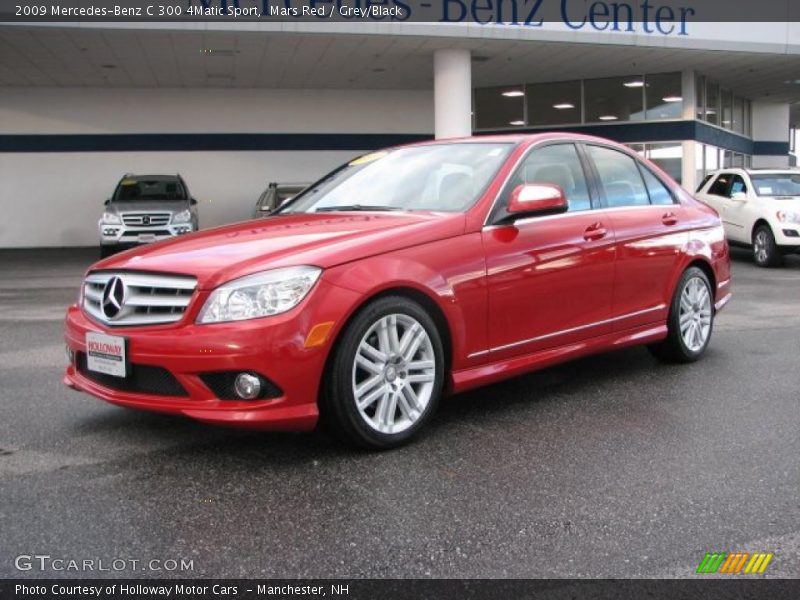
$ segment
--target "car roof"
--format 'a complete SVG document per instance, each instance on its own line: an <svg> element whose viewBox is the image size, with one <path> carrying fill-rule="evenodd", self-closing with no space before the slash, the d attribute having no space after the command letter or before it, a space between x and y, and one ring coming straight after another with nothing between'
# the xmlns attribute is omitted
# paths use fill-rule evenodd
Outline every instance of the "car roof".
<svg viewBox="0 0 800 600"><path fill-rule="evenodd" d="M139 181L176 181L179 179L179 175L142 175L126 174L122 179L134 180Z"/></svg>
<svg viewBox="0 0 800 600"><path fill-rule="evenodd" d="M427 140L405 145L409 146L420 146L438 144L476 143L476 142L524 144L529 145L534 143L553 139L592 142L607 144L627 149L627 147L615 141L595 136L568 132L548 131L550 132L532 133L490 134L480 134L467 137Z"/></svg>
<svg viewBox="0 0 800 600"><path fill-rule="evenodd" d="M788 173L795 174L800 174L800 169L793 167L789 167L781 169L775 168L754 168L732 167L718 169L708 173L709 176L725 173L738 172L742 172L755 175L758 174L784 174Z"/></svg>

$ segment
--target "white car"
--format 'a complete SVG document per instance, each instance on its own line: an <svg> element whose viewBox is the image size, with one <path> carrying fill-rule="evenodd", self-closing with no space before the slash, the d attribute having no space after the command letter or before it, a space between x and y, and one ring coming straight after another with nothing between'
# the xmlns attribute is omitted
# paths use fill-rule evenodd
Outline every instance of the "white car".
<svg viewBox="0 0 800 600"><path fill-rule="evenodd" d="M731 168L717 171L708 175L699 186L695 197L717 210L722 220L728 241L733 245L745 245L751 247L756 265L763 267L780 266L785 254L800 252L800 170L784 169L751 169Z"/></svg>

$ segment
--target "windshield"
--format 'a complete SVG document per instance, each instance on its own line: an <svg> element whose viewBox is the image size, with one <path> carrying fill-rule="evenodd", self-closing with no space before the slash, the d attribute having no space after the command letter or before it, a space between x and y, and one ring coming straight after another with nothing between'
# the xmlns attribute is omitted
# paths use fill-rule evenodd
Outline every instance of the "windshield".
<svg viewBox="0 0 800 600"><path fill-rule="evenodd" d="M304 191L278 211L283 214L353 210L413 210L459 212L466 210L476 201L505 160L513 146L509 143L471 143L436 144L403 148L364 155L338 168Z"/></svg>
<svg viewBox="0 0 800 600"><path fill-rule="evenodd" d="M179 180L173 178L167 179L146 179L123 179L118 186L115 196L115 201L129 201L174 200L186 200L186 194L184 189Z"/></svg>
<svg viewBox="0 0 800 600"><path fill-rule="evenodd" d="M760 196L777 197L786 196L800 196L800 173L774 173L770 174L751 175L751 179L757 195Z"/></svg>

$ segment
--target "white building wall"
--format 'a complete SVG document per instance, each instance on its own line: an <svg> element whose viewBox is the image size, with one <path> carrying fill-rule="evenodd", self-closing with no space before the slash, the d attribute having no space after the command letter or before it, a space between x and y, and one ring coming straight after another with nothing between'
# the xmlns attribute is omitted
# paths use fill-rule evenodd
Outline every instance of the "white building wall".
<svg viewBox="0 0 800 600"><path fill-rule="evenodd" d="M433 134L433 99L430 91L328 90L177 89L0 88L0 134L270 133ZM314 180L359 151L310 150L306 151L75 152L0 153L0 243L0 247L85 246L98 243L96 224L106 200L124 173L181 173L199 203L201 227L205 228L248 218L257 198L269 181L300 182Z"/></svg>

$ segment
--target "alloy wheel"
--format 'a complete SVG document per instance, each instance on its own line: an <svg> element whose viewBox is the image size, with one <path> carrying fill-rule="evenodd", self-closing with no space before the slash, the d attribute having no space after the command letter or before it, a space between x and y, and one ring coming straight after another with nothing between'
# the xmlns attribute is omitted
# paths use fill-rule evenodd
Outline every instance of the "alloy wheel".
<svg viewBox="0 0 800 600"><path fill-rule="evenodd" d="M405 314L388 314L371 325L360 341L352 369L352 389L358 411L364 422L376 431L387 434L395 434L407 429L420 419L431 400L436 376L436 363L432 341L424 327L414 318Z"/></svg>
<svg viewBox="0 0 800 600"><path fill-rule="evenodd" d="M768 246L769 242L767 236L767 232L761 228L756 234L754 240L754 252L757 262L762 263L766 263L768 258Z"/></svg>
<svg viewBox="0 0 800 600"><path fill-rule="evenodd" d="M680 303L679 318L681 337L686 347L693 352L698 352L705 346L711 331L712 314L711 297L708 287L702 278L695 276L687 280L681 294Z"/></svg>

